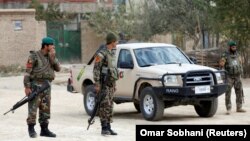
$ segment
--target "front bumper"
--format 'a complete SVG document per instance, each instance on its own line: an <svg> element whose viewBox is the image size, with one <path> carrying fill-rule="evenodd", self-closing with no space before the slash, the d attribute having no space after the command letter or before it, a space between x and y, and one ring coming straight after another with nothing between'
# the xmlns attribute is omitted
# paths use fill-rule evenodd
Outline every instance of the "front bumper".
<svg viewBox="0 0 250 141"><path fill-rule="evenodd" d="M163 98L165 100L169 100L178 98L183 99L183 98L194 99L204 99L217 97L221 95L226 92L227 86L229 85L225 84L217 84L219 85L214 85L210 86L210 92L208 93L196 93L195 90L195 86L179 87L170 86L168 87L154 87L153 89L158 96Z"/></svg>

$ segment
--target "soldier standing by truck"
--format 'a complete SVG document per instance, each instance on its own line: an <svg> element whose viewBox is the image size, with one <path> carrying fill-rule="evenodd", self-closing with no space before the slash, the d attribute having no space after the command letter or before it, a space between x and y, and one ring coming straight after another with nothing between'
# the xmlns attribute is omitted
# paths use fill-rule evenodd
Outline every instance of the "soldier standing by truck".
<svg viewBox="0 0 250 141"><path fill-rule="evenodd" d="M26 73L24 77L24 80L25 92L27 96L34 90L39 87L45 82L43 81L48 81L50 82L54 80L55 76L54 71L60 71L60 65L58 60L55 55L56 55L54 44L54 39L53 39L49 37L46 37L42 39L42 45L41 50L37 51L30 51L30 53L26 66ZM34 128L36 121L37 110L39 107L39 119L38 119L41 127L41 131L40 136L52 137L56 137L56 134L55 134L48 129L48 125L49 123L48 119L50 118L51 93L51 88L49 88L42 93L41 93L28 103L28 116L27 120L29 136L33 138L37 137L37 134Z"/></svg>
<svg viewBox="0 0 250 141"><path fill-rule="evenodd" d="M95 63L93 71L95 83L95 89L97 94L100 94L101 91L105 93L105 97L103 99L100 103L99 112L99 116L101 124L102 129L101 132L102 135L117 135L117 133L111 129L111 123L113 122L112 118L113 114L113 97L115 90L116 83L115 83L118 78L118 73L115 62L115 53L111 50L116 48L117 42L117 37L113 33L109 33L106 37L106 44L104 48L98 52L98 53L95 57ZM106 86L101 86L105 83L103 81L106 74L109 73L109 77L105 79L106 83L105 81Z"/></svg>
<svg viewBox="0 0 250 141"><path fill-rule="evenodd" d="M242 107L244 99L243 90L241 79L241 74L242 76L243 71L239 56L236 46L236 42L232 41L231 41L229 42L228 43L228 51L225 52L222 56L219 62L220 67L225 69L228 81L228 88L226 92L225 98L225 102L227 111L226 114L231 114L232 105L231 102L231 90L234 85L234 87L236 95L236 112L247 112Z"/></svg>

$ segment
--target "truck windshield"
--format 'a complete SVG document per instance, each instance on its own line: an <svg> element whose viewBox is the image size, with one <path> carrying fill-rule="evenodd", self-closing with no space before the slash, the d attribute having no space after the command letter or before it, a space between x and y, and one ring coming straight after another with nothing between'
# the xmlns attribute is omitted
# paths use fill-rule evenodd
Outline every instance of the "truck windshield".
<svg viewBox="0 0 250 141"><path fill-rule="evenodd" d="M190 64L189 60L187 58L178 48L172 47L152 47L148 48L144 48L134 49L134 53L139 66L142 67L152 66L155 65L174 64L181 63L186 64Z"/></svg>

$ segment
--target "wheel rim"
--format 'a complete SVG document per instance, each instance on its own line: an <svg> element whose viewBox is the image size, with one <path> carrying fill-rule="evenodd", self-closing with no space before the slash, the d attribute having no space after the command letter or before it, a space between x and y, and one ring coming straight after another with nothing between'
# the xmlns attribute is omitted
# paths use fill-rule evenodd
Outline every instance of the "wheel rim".
<svg viewBox="0 0 250 141"><path fill-rule="evenodd" d="M151 115L153 113L154 109L153 97L149 95L147 95L144 97L143 104L143 108L146 114Z"/></svg>
<svg viewBox="0 0 250 141"><path fill-rule="evenodd" d="M95 104L95 94L93 92L89 92L87 95L87 103L86 101L87 105L87 107L91 112L94 108Z"/></svg>

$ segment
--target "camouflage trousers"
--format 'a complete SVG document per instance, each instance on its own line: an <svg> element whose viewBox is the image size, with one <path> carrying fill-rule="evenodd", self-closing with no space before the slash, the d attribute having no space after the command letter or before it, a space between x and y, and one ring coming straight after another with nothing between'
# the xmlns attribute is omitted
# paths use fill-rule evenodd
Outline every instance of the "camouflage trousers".
<svg viewBox="0 0 250 141"><path fill-rule="evenodd" d="M39 118L38 120L40 124L43 123L48 123L48 119L50 119L50 114L51 96L51 88L46 89L44 92L37 95L33 100L28 102L28 113L27 124L36 124L37 111L39 108ZM32 85L32 89L33 91L36 87L40 87L41 85L42 84L34 83Z"/></svg>
<svg viewBox="0 0 250 141"><path fill-rule="evenodd" d="M99 117L101 122L106 122L110 123L114 121L112 120L113 114L113 97L115 89L114 87L110 87L106 86L104 92L105 90L106 95L104 99L101 101L99 109Z"/></svg>
<svg viewBox="0 0 250 141"><path fill-rule="evenodd" d="M225 98L225 102L227 110L231 110L232 106L231 99L231 91L232 87L234 87L236 96L236 101L237 109L238 109L242 108L242 104L244 99L243 95L243 91L242 84L240 76L234 77L228 76L228 85L229 85L226 92Z"/></svg>

